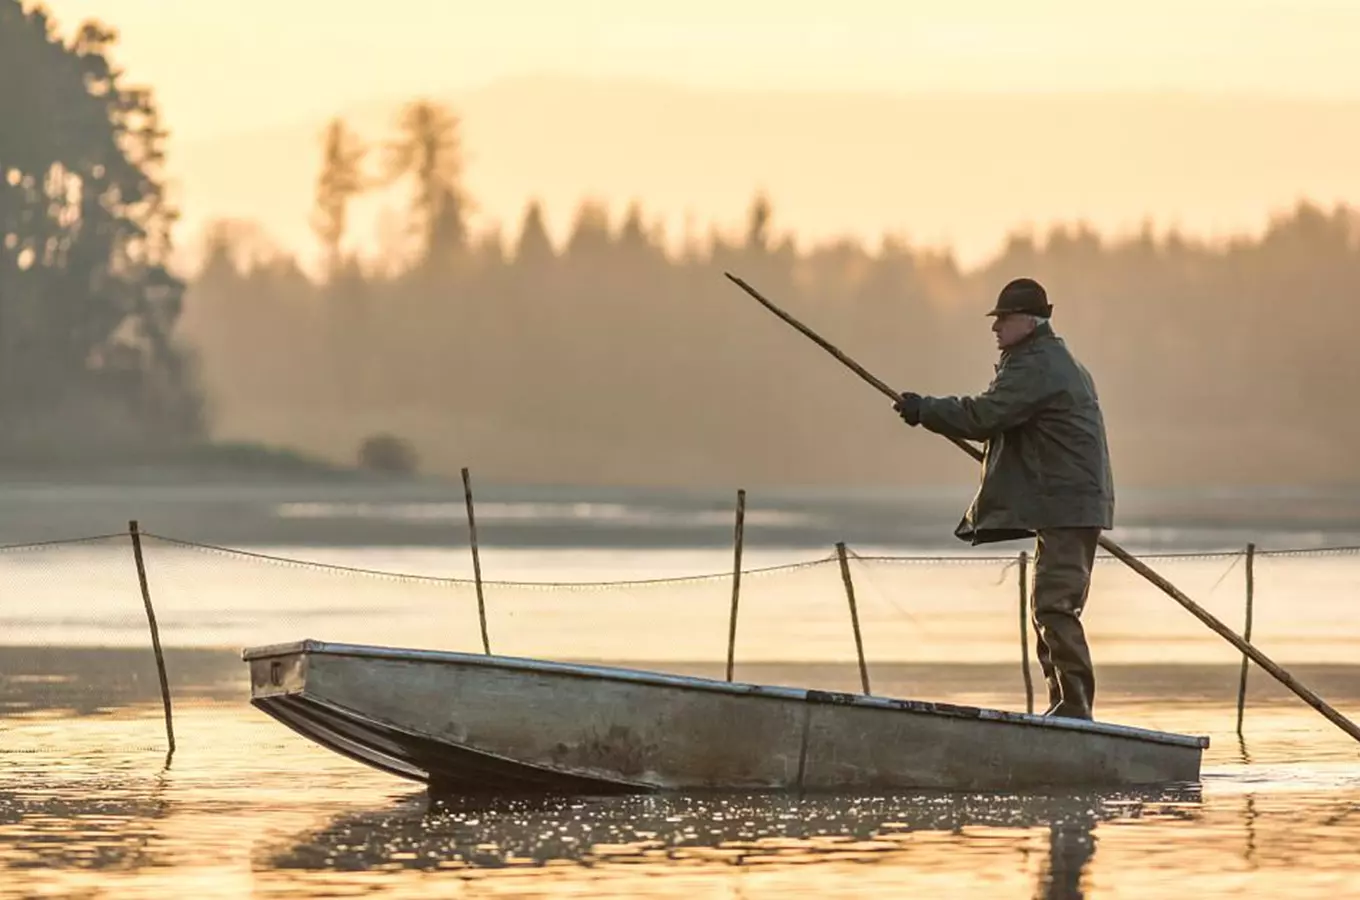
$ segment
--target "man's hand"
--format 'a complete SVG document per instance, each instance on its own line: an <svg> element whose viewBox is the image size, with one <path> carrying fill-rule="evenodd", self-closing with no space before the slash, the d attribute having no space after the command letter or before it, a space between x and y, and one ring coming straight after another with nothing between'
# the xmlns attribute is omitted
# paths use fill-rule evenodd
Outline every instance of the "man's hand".
<svg viewBox="0 0 1360 900"><path fill-rule="evenodd" d="M893 404L893 408L908 425L915 426L919 425L920 419L920 412L921 396L911 392L904 392L900 397L898 401Z"/></svg>

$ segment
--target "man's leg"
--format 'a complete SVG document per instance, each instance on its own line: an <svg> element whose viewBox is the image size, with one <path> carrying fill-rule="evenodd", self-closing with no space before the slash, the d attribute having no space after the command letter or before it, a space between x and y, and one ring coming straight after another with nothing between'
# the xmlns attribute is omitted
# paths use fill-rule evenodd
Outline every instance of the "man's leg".
<svg viewBox="0 0 1360 900"><path fill-rule="evenodd" d="M1046 650L1061 696L1061 702L1051 714L1080 718L1091 718L1095 690L1093 668L1080 617L1088 597L1091 576L1100 530L1093 528L1062 528L1041 530L1038 535L1033 596L1036 630Z"/></svg>
<svg viewBox="0 0 1360 900"><path fill-rule="evenodd" d="M1051 652L1045 640L1038 616L1038 608L1036 600L1037 568L1030 574L1029 597L1029 610L1031 626L1033 630L1036 657L1048 690L1048 705L1044 714L1051 714L1061 702L1062 694L1051 659ZM1039 559L1039 549L1036 541L1035 559Z"/></svg>

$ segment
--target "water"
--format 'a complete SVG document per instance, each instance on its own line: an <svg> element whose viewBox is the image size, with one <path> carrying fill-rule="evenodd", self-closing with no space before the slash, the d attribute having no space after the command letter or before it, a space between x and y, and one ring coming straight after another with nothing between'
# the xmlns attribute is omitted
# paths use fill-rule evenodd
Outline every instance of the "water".
<svg viewBox="0 0 1360 900"><path fill-rule="evenodd" d="M1346 896L1360 881L1360 747L1259 670L1252 671L1244 739L1234 734L1238 655L1168 599L1103 566L1088 621L1100 679L1097 713L1105 720L1212 737L1201 782L1148 792L1013 795L691 796L430 804L419 786L375 772L308 743L249 706L239 646L305 637L478 650L475 596L470 588L301 567L148 542L146 563L167 649L178 749L167 761L163 715L134 571L125 540L0 555L4 644L0 649L0 897L491 896L821 897L912 896L984 897ZM861 564L855 569L874 691L882 694L1024 709L1014 572L1001 564ZM595 658L693 674L721 674L732 584L721 578L691 584L552 590L507 585L487 592L494 649L557 658ZM1261 645L1348 716L1360 718L1360 667L1353 666L1360 614L1350 600L1360 579L1356 558L1306 557L1259 562L1255 630ZM737 677L747 680L855 691L858 675L838 568L823 566L744 581ZM482 557L490 578L644 578L725 570L727 552L535 551L490 547ZM284 552L364 567L463 577L469 568L465 551L397 548L291 551ZM1158 566L1237 628L1242 616L1241 563L1227 557ZM768 551L747 559L750 566L808 559L807 551Z"/></svg>
<svg viewBox="0 0 1360 900"><path fill-rule="evenodd" d="M131 676L130 651L9 651L0 654L7 676L0 744L0 897L487 896L939 896L962 897L1340 896L1360 882L1360 747L1292 696L1254 682L1242 741L1234 733L1231 668L1108 667L1102 689L1101 718L1211 736L1201 783L1147 791L1017 795L917 793L888 796L674 796L430 803L419 786L383 775L310 744L245 704L244 667L228 652L179 654L174 717L177 748L167 766L164 721L154 680ZM879 691L1002 705L1015 701L1001 666L879 666ZM758 672L774 682L846 687L857 677L852 667L784 665ZM1298 670L1343 709L1360 710L1360 669ZM1164 690L1183 680L1184 695ZM66 677L50 672L65 659Z"/></svg>

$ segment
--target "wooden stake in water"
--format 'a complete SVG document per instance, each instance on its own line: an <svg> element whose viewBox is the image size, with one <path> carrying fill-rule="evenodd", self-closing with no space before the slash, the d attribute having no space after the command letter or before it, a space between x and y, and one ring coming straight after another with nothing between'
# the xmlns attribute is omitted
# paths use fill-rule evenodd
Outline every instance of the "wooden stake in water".
<svg viewBox="0 0 1360 900"><path fill-rule="evenodd" d="M1029 665L1029 650L1027 629L1028 617L1028 551L1021 551L1019 558L1019 610L1021 645L1021 663L1026 699L1026 713L1034 713L1032 680Z"/></svg>
<svg viewBox="0 0 1360 900"><path fill-rule="evenodd" d="M166 668L155 615L151 599L142 550L141 535L138 522L134 519L128 523L140 588L149 625L153 650L155 656L163 702L168 744L167 763L175 750L175 741L173 729L171 699Z"/></svg>
<svg viewBox="0 0 1360 900"><path fill-rule="evenodd" d="M846 590L856 647L863 691L866 695L870 694L870 687L857 613L856 601L847 556L846 547L843 542L837 542L836 548L843 580Z"/></svg>
<svg viewBox="0 0 1360 900"><path fill-rule="evenodd" d="M464 487L470 535L470 543L473 561L480 627L484 650L487 655L491 655L479 557L479 553L469 469L465 466L461 471Z"/></svg>
<svg viewBox="0 0 1360 900"><path fill-rule="evenodd" d="M1248 543L1246 554L1246 595L1244 641L1250 642L1251 638L1253 621L1254 578L1254 565L1255 543ZM1240 736L1242 732L1249 666L1248 656L1244 652L1241 664L1237 709L1236 733Z"/></svg>
<svg viewBox="0 0 1360 900"><path fill-rule="evenodd" d="M737 497L736 518L734 540L734 571L730 618L726 678L730 683L733 679L735 639L738 613L744 531L745 489L739 489Z"/></svg>

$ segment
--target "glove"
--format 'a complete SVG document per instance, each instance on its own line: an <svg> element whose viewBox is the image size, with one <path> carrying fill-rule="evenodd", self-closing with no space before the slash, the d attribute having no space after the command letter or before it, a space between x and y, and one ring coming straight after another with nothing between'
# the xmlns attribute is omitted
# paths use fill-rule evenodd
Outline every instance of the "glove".
<svg viewBox="0 0 1360 900"><path fill-rule="evenodd" d="M905 391L900 397L898 401L893 404L893 408L908 425L915 426L919 425L920 417L921 395Z"/></svg>

